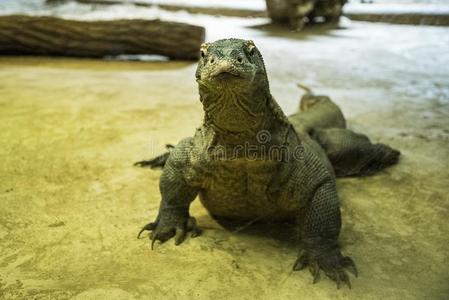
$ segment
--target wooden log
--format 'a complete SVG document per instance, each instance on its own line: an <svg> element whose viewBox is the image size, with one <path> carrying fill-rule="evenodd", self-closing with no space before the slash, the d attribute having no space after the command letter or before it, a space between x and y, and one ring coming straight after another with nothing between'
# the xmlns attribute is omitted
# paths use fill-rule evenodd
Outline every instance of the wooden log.
<svg viewBox="0 0 449 300"><path fill-rule="evenodd" d="M133 1L113 0L75 0L76 2L86 4L111 5L123 5L121 4L133 5L139 7L156 7L160 8L164 10L173 11L186 11L192 14L204 14L220 16L225 16L247 18L245 17L254 18L266 18L268 15L265 10L231 8L221 7L213 7L194 6L186 5L166 4L154 2ZM46 0L46 2L50 4L55 3L62 1L70 1L68 0Z"/></svg>
<svg viewBox="0 0 449 300"><path fill-rule="evenodd" d="M158 20L135 20L89 21L79 21L50 17L44 17L17 15L10 16L0 16L0 54L7 55L41 55L87 57L100 57L124 54L154 54L166 56L175 59L198 59L199 49L205 38L205 28L187 24L172 22L166 22Z"/></svg>
<svg viewBox="0 0 449 300"><path fill-rule="evenodd" d="M436 14L426 13L346 13L345 15L352 20L360 21L377 22L381 22L397 24L427 25L440 26L449 26L449 15L434 13Z"/></svg>

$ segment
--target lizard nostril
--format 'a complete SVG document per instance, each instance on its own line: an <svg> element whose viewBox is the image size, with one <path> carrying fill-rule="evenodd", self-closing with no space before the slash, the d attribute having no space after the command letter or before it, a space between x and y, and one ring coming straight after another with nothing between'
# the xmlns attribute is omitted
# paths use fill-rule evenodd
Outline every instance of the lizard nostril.
<svg viewBox="0 0 449 300"><path fill-rule="evenodd" d="M243 60L242 57L238 57L237 60L239 63L242 63Z"/></svg>
<svg viewBox="0 0 449 300"><path fill-rule="evenodd" d="M210 63L214 63L215 59L214 61L214 58L211 58L210 61Z"/></svg>

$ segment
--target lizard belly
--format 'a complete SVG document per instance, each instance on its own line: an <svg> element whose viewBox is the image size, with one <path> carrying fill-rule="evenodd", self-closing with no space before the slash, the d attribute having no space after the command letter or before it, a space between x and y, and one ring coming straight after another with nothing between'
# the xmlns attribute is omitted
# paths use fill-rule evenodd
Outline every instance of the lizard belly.
<svg viewBox="0 0 449 300"><path fill-rule="evenodd" d="M292 205L293 199L289 199L286 191L274 193L270 190L273 180L277 173L279 162L259 160L237 160L233 161L217 161L211 162L207 169L214 171L204 175L204 184L199 196L202 203L205 207L213 216L243 220L256 219L283 220L294 216L296 205Z"/></svg>

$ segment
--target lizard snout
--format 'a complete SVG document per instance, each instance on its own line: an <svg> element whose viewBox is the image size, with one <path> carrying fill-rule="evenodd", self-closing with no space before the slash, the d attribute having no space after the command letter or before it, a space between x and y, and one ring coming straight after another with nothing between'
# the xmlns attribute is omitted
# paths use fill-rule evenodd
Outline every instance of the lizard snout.
<svg viewBox="0 0 449 300"><path fill-rule="evenodd" d="M225 60L223 61L216 62L215 69L212 73L212 77L216 77L220 75L231 75L237 77L241 76L240 75L239 72L237 72L231 62Z"/></svg>

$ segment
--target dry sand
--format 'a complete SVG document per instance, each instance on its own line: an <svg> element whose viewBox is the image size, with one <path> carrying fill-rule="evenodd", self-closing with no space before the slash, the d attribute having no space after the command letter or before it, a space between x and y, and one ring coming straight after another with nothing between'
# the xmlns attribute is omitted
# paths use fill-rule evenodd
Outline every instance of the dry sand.
<svg viewBox="0 0 449 300"><path fill-rule="evenodd" d="M344 30L326 31L313 35L251 29L234 30L237 35L253 38L265 55L273 93L287 112L293 113L300 95L295 86L299 80L334 98L348 116L350 126L402 151L400 164L372 177L338 180L343 210L343 229L340 240L345 254L351 255L358 265L360 276L352 279L353 289L337 289L334 283L325 277L313 286L309 272L291 272L297 252L292 234L284 228L262 230L249 228L235 233L225 230L212 220L198 202L194 202L191 212L205 230L203 236L175 247L172 240L151 251L147 239L135 239L139 228L156 216L159 201L158 178L161 172L132 167L133 162L162 152L164 144L192 134L203 116L194 81L194 64L178 62L149 63L37 58L0 58L0 299L361 299L447 299L449 292L449 226L447 222L449 210L449 125L447 52L444 39L448 29L433 29L404 26L370 25L356 23ZM230 33L211 30L208 39Z"/></svg>

